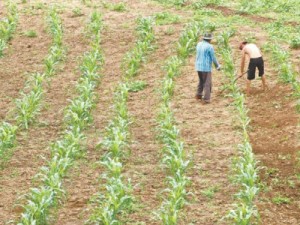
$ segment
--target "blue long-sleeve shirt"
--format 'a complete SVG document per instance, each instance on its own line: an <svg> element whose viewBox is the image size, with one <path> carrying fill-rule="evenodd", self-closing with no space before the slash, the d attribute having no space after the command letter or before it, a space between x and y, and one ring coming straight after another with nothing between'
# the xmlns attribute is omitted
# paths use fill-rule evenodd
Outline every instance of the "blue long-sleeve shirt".
<svg viewBox="0 0 300 225"><path fill-rule="evenodd" d="M215 56L213 46L208 42L203 40L197 44L196 51L196 58L195 67L196 71L207 72L211 72L212 68L212 64L213 62L216 68L217 66L218 68L219 64Z"/></svg>

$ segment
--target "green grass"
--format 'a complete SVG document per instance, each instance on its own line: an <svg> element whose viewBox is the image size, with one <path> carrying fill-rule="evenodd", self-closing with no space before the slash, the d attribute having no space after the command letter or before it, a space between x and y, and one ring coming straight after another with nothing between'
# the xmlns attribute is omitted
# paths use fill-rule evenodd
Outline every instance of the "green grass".
<svg viewBox="0 0 300 225"><path fill-rule="evenodd" d="M294 49L296 49L300 48L300 37L297 37L293 38L290 42L290 47Z"/></svg>
<svg viewBox="0 0 300 225"><path fill-rule="evenodd" d="M277 196L272 198L272 202L278 205L284 204L288 204L292 202L291 201L289 198L281 196Z"/></svg>
<svg viewBox="0 0 300 225"><path fill-rule="evenodd" d="M103 2L104 7L110 10L118 12L122 12L126 11L126 4L122 2L118 3L109 3L105 2L104 4Z"/></svg>
<svg viewBox="0 0 300 225"><path fill-rule="evenodd" d="M36 31L30 30L26 31L22 34L25 36L30 38L34 38L38 36L37 35Z"/></svg>
<svg viewBox="0 0 300 225"><path fill-rule="evenodd" d="M158 25L171 24L179 23L180 21L180 17L178 15L172 14L168 12L159 12L161 13L157 13L154 15L155 17L156 22Z"/></svg>
<svg viewBox="0 0 300 225"><path fill-rule="evenodd" d="M83 15L81 8L77 7L72 10L73 15L71 16L75 17L79 17Z"/></svg>
<svg viewBox="0 0 300 225"><path fill-rule="evenodd" d="M212 199L217 191L219 190L219 187L215 186L211 186L213 187L209 187L201 191L201 194L206 197L210 199Z"/></svg>
<svg viewBox="0 0 300 225"><path fill-rule="evenodd" d="M164 34L169 36L175 33L175 29L172 27L168 27L167 30L164 31Z"/></svg>
<svg viewBox="0 0 300 225"><path fill-rule="evenodd" d="M137 92L143 90L147 87L147 83L144 81L134 81L128 84L128 91L131 92Z"/></svg>

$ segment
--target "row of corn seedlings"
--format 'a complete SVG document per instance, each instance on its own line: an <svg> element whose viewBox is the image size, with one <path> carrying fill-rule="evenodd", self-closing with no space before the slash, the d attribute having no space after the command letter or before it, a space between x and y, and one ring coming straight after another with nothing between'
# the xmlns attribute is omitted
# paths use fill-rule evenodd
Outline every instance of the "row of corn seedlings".
<svg viewBox="0 0 300 225"><path fill-rule="evenodd" d="M282 81L286 83L290 83L292 86L294 90L294 94L298 101L297 106L297 110L300 111L300 88L299 77L296 72L294 67L290 60L290 56L289 52L285 50L277 44L273 42L274 43L269 43L264 46L266 51L268 51L271 53L273 64L279 72L279 76Z"/></svg>
<svg viewBox="0 0 300 225"><path fill-rule="evenodd" d="M126 183L122 174L123 167L122 160L128 147L129 139L129 128L130 120L127 107L127 102L130 80L138 74L138 71L145 59L145 57L153 48L152 42L155 40L153 27L154 23L153 18L148 17L146 18L139 18L137 21L137 25L138 39L134 47L125 57L123 67L124 71L123 82L119 84L115 92L114 101L114 118L110 121L108 126L106 129L106 135L103 140L99 145L103 149L107 151L101 161L101 164L105 166L108 171L102 176L106 181L105 187L106 191L105 194L97 193L97 205L89 219L89 223L94 224L103 224L108 225L117 224L121 224L118 215L131 208L133 198L131 195L132 188L129 179Z"/></svg>
<svg viewBox="0 0 300 225"><path fill-rule="evenodd" d="M9 1L8 6L8 11L7 15L4 19L0 20L0 57L3 57L3 52L7 47L7 43L12 37L17 25L18 21L18 10L16 4L13 3Z"/></svg>
<svg viewBox="0 0 300 225"><path fill-rule="evenodd" d="M64 192L62 184L63 178L76 159L82 154L82 143L85 138L83 132L92 121L91 111L95 105L96 96L95 89L99 82L100 76L98 72L103 63L103 59L100 47L100 32L102 28L102 23L101 16L98 12L94 12L91 17L90 26L91 24L94 30L90 30L91 46L92 49L84 54L80 68L81 76L77 84L78 96L70 101L70 105L66 107L64 120L65 126L65 130L63 133L62 138L51 145L51 157L46 166L42 167L40 172L37 176L41 181L41 185L36 188L32 188L29 194L27 194L27 203L23 205L24 211L18 224L22 225L37 224L48 224L49 216L49 210L59 203L59 199L63 196Z"/></svg>
<svg viewBox="0 0 300 225"><path fill-rule="evenodd" d="M186 187L188 184L190 179L186 175L186 171L190 163L186 158L186 154L184 150L184 144L180 137L179 130L176 126L174 116L170 105L174 90L175 83L174 81L175 77L179 75L181 66L183 65L190 54L194 52L195 46L200 33L200 27L198 23L193 22L188 24L185 30L181 35L177 45L177 55L169 58L166 63L165 67L166 75L163 81L161 93L162 93L160 112L158 118L158 124L159 136L164 146L162 152L162 163L167 170L168 175L167 179L168 187L162 192L167 193L166 199L164 199L160 208L156 214L164 225L174 225L178 223L179 212L187 202L186 198L188 194Z"/></svg>
<svg viewBox="0 0 300 225"><path fill-rule="evenodd" d="M290 48L295 49L299 48L300 46L300 35L299 26L293 26L285 24L284 22L279 19L278 18L275 22L271 22L264 25L264 27L267 31L269 34L269 36L272 40L279 41L289 44Z"/></svg>
<svg viewBox="0 0 300 225"><path fill-rule="evenodd" d="M43 86L45 80L51 78L55 73L57 69L57 64L63 59L64 53L64 48L62 44L63 33L63 29L61 20L57 13L54 9L51 9L49 14L47 18L48 22L49 29L52 36L53 42L48 54L44 61L45 69L45 73L35 73L31 76L31 80L27 83L29 84L27 89L31 90L27 93L22 92L22 98L16 100L17 112L17 123L26 129L28 129L29 124L34 121L39 112L41 108L41 102L43 95L44 91Z"/></svg>
<svg viewBox="0 0 300 225"><path fill-rule="evenodd" d="M23 92L20 94L23 96L15 101L16 107L16 116L17 126L12 125L7 122L3 122L0 128L0 158L4 157L6 150L10 149L14 146L16 137L16 133L19 128L23 128L28 129L30 123L33 122L36 117L41 109L41 101L43 97L44 90L43 86L46 80L48 80L54 75L57 68L57 64L63 59L64 53L64 48L62 44L63 32L62 24L60 18L53 8L49 13L47 18L50 30L51 36L52 34L53 43L46 58L44 63L45 67L45 73L35 73L31 74L29 79L26 83L26 85Z"/></svg>
<svg viewBox="0 0 300 225"><path fill-rule="evenodd" d="M238 153L239 153L236 164L234 165L235 175L235 181L240 187L239 191L236 195L238 202L234 205L234 209L231 210L227 217L232 220L233 224L239 225L244 224L246 225L253 224L258 217L258 212L254 201L259 192L258 181L258 171L257 162L253 153L248 133L247 131L250 120L248 116L248 110L245 104L245 98L235 81L236 76L232 54L229 44L229 39L233 34L233 32L222 32L218 39L218 46L221 53L224 65L224 72L230 83L227 87L230 91L230 95L234 101L233 103L238 113L238 117L241 123L243 143L238 145Z"/></svg>

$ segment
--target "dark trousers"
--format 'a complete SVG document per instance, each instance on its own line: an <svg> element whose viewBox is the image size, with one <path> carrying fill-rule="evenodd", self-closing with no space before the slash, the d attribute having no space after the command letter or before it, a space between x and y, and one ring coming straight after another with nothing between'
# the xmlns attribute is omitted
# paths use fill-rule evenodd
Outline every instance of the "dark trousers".
<svg viewBox="0 0 300 225"><path fill-rule="evenodd" d="M204 91L204 95L203 99L207 102L210 102L211 93L212 89L212 79L211 72L204 72L198 71L199 82L197 91L197 95L202 97Z"/></svg>

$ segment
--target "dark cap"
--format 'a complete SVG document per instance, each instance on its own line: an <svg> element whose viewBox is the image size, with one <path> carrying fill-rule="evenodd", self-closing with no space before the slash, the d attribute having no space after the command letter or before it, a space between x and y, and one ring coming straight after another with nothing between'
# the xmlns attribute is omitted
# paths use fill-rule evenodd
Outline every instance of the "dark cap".
<svg viewBox="0 0 300 225"><path fill-rule="evenodd" d="M203 37L204 40L211 40L213 38L211 33L205 33Z"/></svg>

